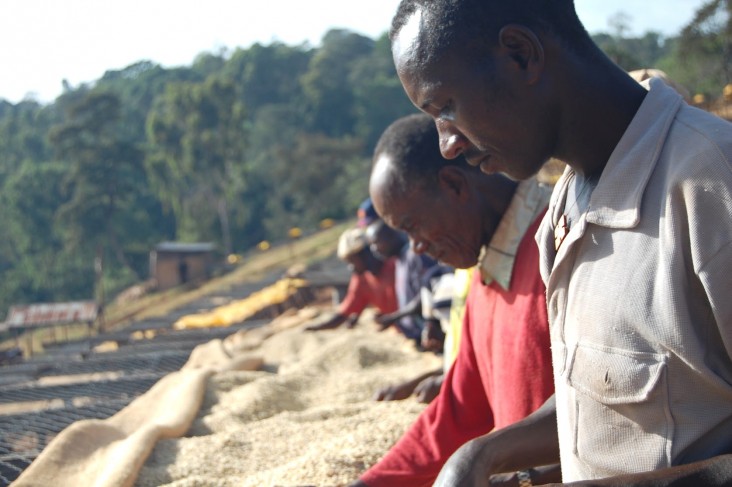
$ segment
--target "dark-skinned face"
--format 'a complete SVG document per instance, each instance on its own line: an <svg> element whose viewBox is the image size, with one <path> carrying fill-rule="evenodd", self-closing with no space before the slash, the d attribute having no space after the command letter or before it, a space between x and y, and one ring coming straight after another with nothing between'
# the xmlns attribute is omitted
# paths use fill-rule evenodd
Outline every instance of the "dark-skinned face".
<svg viewBox="0 0 732 487"><path fill-rule="evenodd" d="M350 270L354 273L360 275L364 273L369 270L367 256L366 252L362 251L355 254L349 256L345 258L346 263L347 263Z"/></svg>
<svg viewBox="0 0 732 487"><path fill-rule="evenodd" d="M380 224L372 224L367 228L366 233L367 240L370 244L371 251L374 256L382 260L399 255L400 252L404 245L405 241L401 233L380 222Z"/></svg>
<svg viewBox="0 0 732 487"><path fill-rule="evenodd" d="M437 61L423 62L414 54L420 46L420 14L418 10L399 32L392 46L393 57L399 77L409 98L416 107L434 118L440 137L440 150L445 158L452 159L462 153L471 165L478 166L487 174L501 172L516 180L526 179L535 174L550 157L554 147L557 128L545 123L547 107L538 107L529 86L522 86L521 69L504 48L486 49L477 57L476 51L457 47L449 48Z"/></svg>
<svg viewBox="0 0 732 487"><path fill-rule="evenodd" d="M402 193L391 184L388 167L388 156L383 156L376 162L370 183L370 193L376 209L389 226L403 231L409 235L415 252L428 254L437 260L457 268L468 268L476 264L483 244L480 216L465 195L461 196L457 193L468 188L445 187L427 188L418 184L410 187L409 191ZM451 171L459 170L452 166Z"/></svg>

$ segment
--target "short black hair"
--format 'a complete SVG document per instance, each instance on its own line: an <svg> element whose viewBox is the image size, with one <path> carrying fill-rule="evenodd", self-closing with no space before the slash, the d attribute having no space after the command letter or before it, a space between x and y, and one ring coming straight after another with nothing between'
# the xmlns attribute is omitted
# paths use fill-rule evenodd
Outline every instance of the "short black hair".
<svg viewBox="0 0 732 487"><path fill-rule="evenodd" d="M483 41L482 45L492 46L496 44L499 30L504 26L511 23L522 24L534 30L550 33L562 42L567 48L577 52L588 52L597 48L577 16L573 0L402 0L392 21L389 36L392 42L413 14L418 11L424 12L422 31L422 51L418 54L427 61L443 52L457 40L476 40Z"/></svg>
<svg viewBox="0 0 732 487"><path fill-rule="evenodd" d="M438 132L434 120L429 116L423 113L416 113L398 119L386 128L377 143L374 152L373 161L374 165L382 155L387 154L391 161L391 165L393 181L400 191L404 191L418 183L425 185L436 184L440 169L446 166L457 166L467 171L479 171L479 169L469 165L462 155L454 159L445 159L440 152Z"/></svg>

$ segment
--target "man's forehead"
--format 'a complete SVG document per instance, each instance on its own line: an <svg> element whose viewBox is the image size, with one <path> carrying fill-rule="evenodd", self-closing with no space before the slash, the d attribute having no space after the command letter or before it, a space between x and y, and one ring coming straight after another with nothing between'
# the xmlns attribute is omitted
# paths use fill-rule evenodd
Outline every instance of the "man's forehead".
<svg viewBox="0 0 732 487"><path fill-rule="evenodd" d="M407 94L414 105L421 110L425 111L425 107L431 104L435 93L453 80L452 65L454 55L447 55L447 51L439 53L435 52L428 52L430 43L424 38L423 25L421 21L421 12L417 10L399 32L392 45L393 60L398 74Z"/></svg>
<svg viewBox="0 0 732 487"><path fill-rule="evenodd" d="M423 208L421 205L423 189L419 184L405 188L401 188L398 184L393 184L389 190L385 191L384 200L383 220L391 227L405 231L405 227L409 226L422 216Z"/></svg>
<svg viewBox="0 0 732 487"><path fill-rule="evenodd" d="M394 59L397 64L411 60L415 60L418 58L417 54L420 47L423 12L419 7L407 20L398 32L392 43L392 52Z"/></svg>

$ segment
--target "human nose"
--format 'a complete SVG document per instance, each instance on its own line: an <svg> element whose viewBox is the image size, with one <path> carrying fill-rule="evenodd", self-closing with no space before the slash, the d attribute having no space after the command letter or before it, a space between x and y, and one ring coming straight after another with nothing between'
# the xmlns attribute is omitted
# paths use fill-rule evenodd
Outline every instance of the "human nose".
<svg viewBox="0 0 732 487"><path fill-rule="evenodd" d="M440 150L444 158L449 159L454 159L464 152L466 150L468 143L467 139L454 125L447 121L443 120L437 120L436 124L439 136L439 140Z"/></svg>

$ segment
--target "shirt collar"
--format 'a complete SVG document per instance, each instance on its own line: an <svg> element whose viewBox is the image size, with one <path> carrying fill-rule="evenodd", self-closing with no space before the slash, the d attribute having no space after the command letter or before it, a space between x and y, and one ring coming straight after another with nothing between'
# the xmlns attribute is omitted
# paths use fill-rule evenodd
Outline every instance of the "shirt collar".
<svg viewBox="0 0 732 487"><path fill-rule="evenodd" d="M505 290L509 290L517 249L527 230L545 208L549 200L551 188L547 185L538 182L534 177L518 184L508 208L501 219L489 244L482 248L478 263L483 284L489 284L494 280Z"/></svg>
<svg viewBox="0 0 732 487"><path fill-rule="evenodd" d="M683 103L681 96L659 79L652 78L642 84L649 90L638 111L614 150L601 175L599 182L590 199L590 205L586 218L588 222L612 228L632 228L639 223L642 197L651 174L658 160L675 115Z"/></svg>

